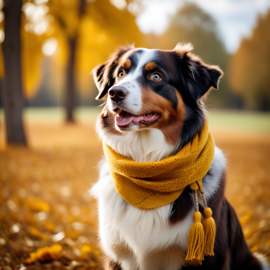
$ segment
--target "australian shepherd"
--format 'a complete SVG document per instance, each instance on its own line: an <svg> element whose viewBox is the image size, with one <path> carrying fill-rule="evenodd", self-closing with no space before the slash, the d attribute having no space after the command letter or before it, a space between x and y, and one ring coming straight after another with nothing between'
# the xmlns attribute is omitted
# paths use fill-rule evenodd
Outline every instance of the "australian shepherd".
<svg viewBox="0 0 270 270"><path fill-rule="evenodd" d="M193 47L189 44L178 44L173 51L129 47L120 47L107 62L96 67L93 72L95 82L99 90L97 100L105 100L105 106L97 121L97 130L100 137L105 143L118 153L138 162L158 161L175 154L193 138L203 127L206 117L204 106L204 99L212 87L217 88L223 72L216 66L210 66L203 63L201 59L191 53ZM210 169L202 181L204 191L207 203L212 210L217 229L213 257L206 256L201 265L185 263L185 258L187 251L187 240L189 229L193 223L194 203L190 188L186 187L181 196L171 204L148 210L141 210L127 203L116 191L110 172L109 166L105 158L101 163L99 180L92 188L91 193L97 198L99 207L99 234L102 248L109 259L106 269L139 270L168 270L201 269L229 270L268 269L267 265L250 251L244 239L240 224L234 210L224 196L224 192L226 180L226 160L221 150L216 147L213 161Z"/></svg>

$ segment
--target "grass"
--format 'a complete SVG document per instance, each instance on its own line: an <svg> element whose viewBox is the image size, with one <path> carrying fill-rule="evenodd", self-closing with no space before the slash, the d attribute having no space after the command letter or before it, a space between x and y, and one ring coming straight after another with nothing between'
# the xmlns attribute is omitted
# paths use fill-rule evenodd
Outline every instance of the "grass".
<svg viewBox="0 0 270 270"><path fill-rule="evenodd" d="M208 110L208 115L210 123L213 128L223 128L236 130L240 131L262 133L270 133L270 113L240 111L232 110L215 110L211 109L213 110ZM59 107L54 108L28 108L24 110L24 118L27 120L31 120L55 122L62 122L65 116L64 108ZM102 109L99 107L79 107L75 112L75 118L79 121L86 122L90 120L93 121L97 116ZM0 120L3 119L3 110L0 110Z"/></svg>
<svg viewBox="0 0 270 270"><path fill-rule="evenodd" d="M209 120L212 126L216 128L224 128L250 132L270 133L270 113L254 112L227 110L209 110L208 113Z"/></svg>

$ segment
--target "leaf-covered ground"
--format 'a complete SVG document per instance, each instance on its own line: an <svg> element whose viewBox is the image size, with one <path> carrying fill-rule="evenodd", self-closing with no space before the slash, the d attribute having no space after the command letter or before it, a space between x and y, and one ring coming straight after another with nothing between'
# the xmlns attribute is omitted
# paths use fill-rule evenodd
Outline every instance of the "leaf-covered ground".
<svg viewBox="0 0 270 270"><path fill-rule="evenodd" d="M94 121L87 124L83 123L72 126L47 122L31 121L27 123L27 129L29 148L12 147L8 148L4 145L3 124L0 129L0 269L82 269L86 270L101 269L103 256L98 245L97 229L98 223L96 201L90 197L88 190L97 179L98 175L97 164L102 155L101 144L96 137L94 129ZM266 134L262 135L219 129L212 130L217 145L222 148L228 159L227 182L226 195L236 210L242 224L245 236L251 249L270 256L270 136Z"/></svg>

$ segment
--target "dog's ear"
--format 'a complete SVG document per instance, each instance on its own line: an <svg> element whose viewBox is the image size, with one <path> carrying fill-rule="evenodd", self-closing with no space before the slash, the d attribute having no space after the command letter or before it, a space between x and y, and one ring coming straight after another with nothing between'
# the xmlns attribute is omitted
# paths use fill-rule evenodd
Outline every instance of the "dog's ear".
<svg viewBox="0 0 270 270"><path fill-rule="evenodd" d="M104 63L99 65L93 69L91 73L93 74L94 80L97 87L99 91L99 93L96 98L96 100L99 100L103 98L107 93L110 87L114 85L115 81L115 76L114 72L118 65L120 59L125 53L134 48L133 46L128 46L124 47L119 47L112 55L108 61Z"/></svg>
<svg viewBox="0 0 270 270"><path fill-rule="evenodd" d="M194 100L197 101L203 96L213 87L218 90L219 81L223 74L222 70L217 66L213 66L207 65L198 57L191 53L193 47L189 42L188 44L177 44L174 50L180 58L180 70L187 89Z"/></svg>

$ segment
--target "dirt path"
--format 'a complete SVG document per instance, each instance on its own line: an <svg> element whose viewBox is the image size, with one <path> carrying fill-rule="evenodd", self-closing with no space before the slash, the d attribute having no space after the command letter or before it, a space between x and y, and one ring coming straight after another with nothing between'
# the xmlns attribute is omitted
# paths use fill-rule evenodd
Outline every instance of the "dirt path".
<svg viewBox="0 0 270 270"><path fill-rule="evenodd" d="M97 246L97 218L95 201L89 195L88 191L98 176L97 165L102 155L101 143L96 137L93 122L74 126L46 123L30 122L27 127L30 148L5 148L3 130L0 131L0 172L0 269L100 269L102 256ZM228 159L226 196L237 211L243 226L245 236L252 251L258 251L270 256L270 139L268 135L248 134L226 130L217 130L213 129L212 132L217 145L223 150ZM28 255L33 252L32 259ZM38 253L33 253L42 248Z"/></svg>

